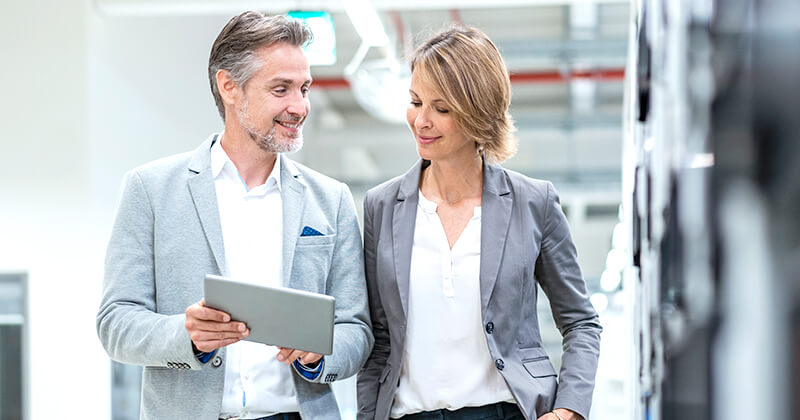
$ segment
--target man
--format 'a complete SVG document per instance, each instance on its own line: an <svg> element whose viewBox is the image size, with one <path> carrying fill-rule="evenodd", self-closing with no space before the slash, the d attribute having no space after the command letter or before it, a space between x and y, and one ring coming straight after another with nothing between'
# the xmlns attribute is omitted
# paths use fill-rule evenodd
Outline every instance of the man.
<svg viewBox="0 0 800 420"><path fill-rule="evenodd" d="M352 198L346 186L289 160L283 154L302 147L302 127L310 108L307 95L311 80L308 62L301 48L311 37L309 30L297 21L280 16L268 17L252 11L234 17L222 30L212 48L208 66L211 89L225 126L223 134L210 136L196 151L152 162L128 173L107 253L102 303L96 320L100 340L111 357L121 363L144 365L141 416L148 419L217 419L221 418L314 419L340 418L329 382L356 374L369 353L373 342L367 309L360 235ZM284 286L332 295L336 299L333 354L326 356L242 341L250 333L242 323L230 321L230 315L204 306L202 280L208 272L258 284Z"/></svg>

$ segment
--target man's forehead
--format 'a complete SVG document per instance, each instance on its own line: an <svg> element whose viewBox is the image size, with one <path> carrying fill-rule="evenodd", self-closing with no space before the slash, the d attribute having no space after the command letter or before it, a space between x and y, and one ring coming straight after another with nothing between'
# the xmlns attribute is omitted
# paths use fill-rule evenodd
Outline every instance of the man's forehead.
<svg viewBox="0 0 800 420"><path fill-rule="evenodd" d="M303 84L311 81L310 67L305 53L301 47L292 45L287 43L279 42L259 48L257 53L263 64L261 71L266 71L269 75L268 79L272 81Z"/></svg>

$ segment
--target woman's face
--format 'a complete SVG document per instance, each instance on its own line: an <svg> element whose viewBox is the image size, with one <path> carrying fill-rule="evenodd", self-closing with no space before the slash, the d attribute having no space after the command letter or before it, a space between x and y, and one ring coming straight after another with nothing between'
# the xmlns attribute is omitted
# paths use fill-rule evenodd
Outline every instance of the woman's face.
<svg viewBox="0 0 800 420"><path fill-rule="evenodd" d="M417 144L418 154L424 159L432 161L469 159L475 156L476 150L475 143L466 139L461 129L450 112L449 106L415 71L412 75L410 91L410 103L407 109L407 121Z"/></svg>

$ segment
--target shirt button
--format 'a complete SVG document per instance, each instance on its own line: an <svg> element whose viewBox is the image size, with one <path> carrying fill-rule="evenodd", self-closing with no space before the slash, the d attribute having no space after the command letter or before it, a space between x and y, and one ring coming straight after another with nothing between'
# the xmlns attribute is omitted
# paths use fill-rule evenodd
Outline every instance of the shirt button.
<svg viewBox="0 0 800 420"><path fill-rule="evenodd" d="M487 323L485 328L487 333L490 334L492 334L494 329L494 325L491 321Z"/></svg>
<svg viewBox="0 0 800 420"><path fill-rule="evenodd" d="M216 368L222 365L222 358L218 356L216 356L212 361L212 366Z"/></svg>
<svg viewBox="0 0 800 420"><path fill-rule="evenodd" d="M495 365L498 370L503 370L504 368L504 363L502 359L496 359L495 361Z"/></svg>

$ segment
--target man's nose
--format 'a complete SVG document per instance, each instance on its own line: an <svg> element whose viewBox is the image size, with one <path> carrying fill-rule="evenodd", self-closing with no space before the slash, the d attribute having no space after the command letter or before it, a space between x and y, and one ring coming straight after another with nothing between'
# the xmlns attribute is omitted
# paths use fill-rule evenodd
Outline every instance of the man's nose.
<svg viewBox="0 0 800 420"><path fill-rule="evenodd" d="M308 114L310 107L310 103L307 96L305 96L299 92L291 96L287 108L287 112L293 115L301 116L305 116Z"/></svg>

